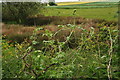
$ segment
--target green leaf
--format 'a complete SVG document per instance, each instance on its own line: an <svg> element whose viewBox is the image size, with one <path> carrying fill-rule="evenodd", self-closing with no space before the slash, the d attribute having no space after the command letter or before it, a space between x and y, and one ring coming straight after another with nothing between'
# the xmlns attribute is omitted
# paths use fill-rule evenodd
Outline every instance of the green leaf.
<svg viewBox="0 0 120 80"><path fill-rule="evenodd" d="M52 63L58 63L58 60L55 58L53 58L51 59Z"/></svg>
<svg viewBox="0 0 120 80"><path fill-rule="evenodd" d="M34 45L38 44L38 42L36 41L32 41L33 46Z"/></svg>
<svg viewBox="0 0 120 80"><path fill-rule="evenodd" d="M58 25L59 28L63 28L65 26L62 25Z"/></svg>
<svg viewBox="0 0 120 80"><path fill-rule="evenodd" d="M37 53L41 53L43 51L39 50L35 50L34 52Z"/></svg>

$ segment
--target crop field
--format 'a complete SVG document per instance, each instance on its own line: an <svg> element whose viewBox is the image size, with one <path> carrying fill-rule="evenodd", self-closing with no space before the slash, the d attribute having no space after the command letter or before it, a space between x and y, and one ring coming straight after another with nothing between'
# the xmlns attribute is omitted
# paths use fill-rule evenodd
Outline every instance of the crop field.
<svg viewBox="0 0 120 80"><path fill-rule="evenodd" d="M89 3L91 2L60 2L56 4L59 6L68 5L69 5L82 4Z"/></svg>
<svg viewBox="0 0 120 80"><path fill-rule="evenodd" d="M62 3L57 3L58 6L89 6L87 7L92 6L113 6L114 4L114 6L118 4L118 2L64 2Z"/></svg>
<svg viewBox="0 0 120 80"><path fill-rule="evenodd" d="M68 7L71 8L74 7L75 8L76 7L76 8L98 8L98 7L116 7L117 6L118 7L118 2L71 2L71 3L70 2L64 2L64 3L61 3L61 5L59 5L59 3L57 3L58 4L58 6L49 6L49 7L54 7L54 8L68 8ZM63 5L62 4L63 4ZM66 5L65 4L66 4Z"/></svg>
<svg viewBox="0 0 120 80"><path fill-rule="evenodd" d="M117 2L87 2L89 3L80 4L76 4L73 6L80 6L84 5L91 6L89 5L93 6L97 6L110 5L117 5L119 3ZM72 6L74 5L69 5Z"/></svg>

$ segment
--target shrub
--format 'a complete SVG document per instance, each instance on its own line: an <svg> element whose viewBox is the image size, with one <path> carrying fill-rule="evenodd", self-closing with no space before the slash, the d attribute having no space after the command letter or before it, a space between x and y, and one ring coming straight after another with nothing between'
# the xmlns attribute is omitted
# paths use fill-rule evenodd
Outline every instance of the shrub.
<svg viewBox="0 0 120 80"><path fill-rule="evenodd" d="M41 3L35 2L3 2L2 5L2 17L3 21L7 21L5 22L10 21L16 21L18 23L25 23L27 17L35 15L39 13L41 9L42 5Z"/></svg>
<svg viewBox="0 0 120 80"><path fill-rule="evenodd" d="M87 30L82 27L69 24L67 25L59 25L59 30L56 32L54 32L47 30L42 34L43 38L46 35L47 39L42 41L41 43L38 40L39 36L39 31L43 30L43 28L38 28L34 30L32 36L30 37L31 43L25 41L22 43L16 43L15 46L15 50L16 54L14 54L14 59L10 54L9 57L7 52L6 54L6 50L8 50L11 48L5 49L3 51L3 64L5 68L3 70L3 78L9 78L7 77L18 78L67 78L89 78L98 79L103 78L107 79L112 77L116 79L119 79L118 74L119 74L118 67L116 64L118 60L117 52L118 30L113 26L109 27L105 26L100 27L98 32L94 30L96 29L92 27L91 26L89 30ZM54 37L61 31L65 29L69 29L69 34L67 34L65 39L64 41L54 40ZM68 44L73 45L70 43L76 43L77 47L73 49L71 49L68 45L66 48L66 44ZM79 38L75 36L75 30L76 28L81 30L81 34L79 34ZM41 47L36 49L36 44L37 45L42 43L44 46L37 46L37 47ZM12 63L13 60L15 60L15 63ZM2 42L6 45L6 42ZM9 69L8 65L10 64L10 67ZM10 45L8 44L7 44L8 47ZM110 66L111 67L113 68L111 70ZM12 64L14 64L15 65L11 65Z"/></svg>
<svg viewBox="0 0 120 80"><path fill-rule="evenodd" d="M52 6L57 6L57 4L53 2L49 2L49 5Z"/></svg>
<svg viewBox="0 0 120 80"><path fill-rule="evenodd" d="M3 39L2 42L2 64L3 62L2 67L2 76L5 76L2 78L16 78L16 75L19 75L19 78L21 76L22 78L21 74L20 70L21 72L22 68L21 63L22 65L22 63L18 57L17 58L17 53L15 51L15 47L14 46L10 41Z"/></svg>

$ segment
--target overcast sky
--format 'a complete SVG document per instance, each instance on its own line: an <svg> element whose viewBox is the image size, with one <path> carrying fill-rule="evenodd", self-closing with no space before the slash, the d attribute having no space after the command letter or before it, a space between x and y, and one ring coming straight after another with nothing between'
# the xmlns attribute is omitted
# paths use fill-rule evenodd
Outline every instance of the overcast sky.
<svg viewBox="0 0 120 80"><path fill-rule="evenodd" d="M120 1L120 0L80 0L84 2L85 1L105 1L112 2L116 2ZM75 1L79 1L77 0L54 0L57 2L64 2Z"/></svg>

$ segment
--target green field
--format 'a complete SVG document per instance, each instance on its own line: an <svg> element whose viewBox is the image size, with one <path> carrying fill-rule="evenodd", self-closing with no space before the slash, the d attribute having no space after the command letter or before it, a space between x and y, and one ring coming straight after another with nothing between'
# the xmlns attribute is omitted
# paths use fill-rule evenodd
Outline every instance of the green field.
<svg viewBox="0 0 120 80"><path fill-rule="evenodd" d="M81 3L83 2L79 3L79 1L77 5L77 2L75 5L74 3L72 4L67 3L69 4L66 3L62 3L62 5L54 6L48 6L46 7L51 7L54 8L52 7L56 8L69 9L73 8L71 9L76 8L99 8L112 7L117 7L119 3L117 2L89 2L83 3L85 2Z"/></svg>
<svg viewBox="0 0 120 80"><path fill-rule="evenodd" d="M71 6L87 6L85 5L90 6L115 6L119 3L117 2L87 2L89 3L78 4L68 5ZM66 4L66 6L67 6L67 5Z"/></svg>
<svg viewBox="0 0 120 80"><path fill-rule="evenodd" d="M117 21L118 17L117 10L118 12L118 8L116 7L112 7L110 8L96 8L82 9L75 9L77 10L75 15L73 15L73 13L74 9L62 9L52 8L48 8L42 13L46 16L77 16L78 18L78 16L87 18L96 19L104 19L110 21Z"/></svg>
<svg viewBox="0 0 120 80"><path fill-rule="evenodd" d="M110 21L117 21L118 17L118 12L117 14L118 10L118 3L116 2L93 2L89 3L80 4L68 5L56 6L52 6L46 7L46 8L43 12L44 15L47 16L75 16L79 17L78 16L86 18L97 19L104 19ZM73 15L73 12L75 8L77 10L75 15Z"/></svg>

